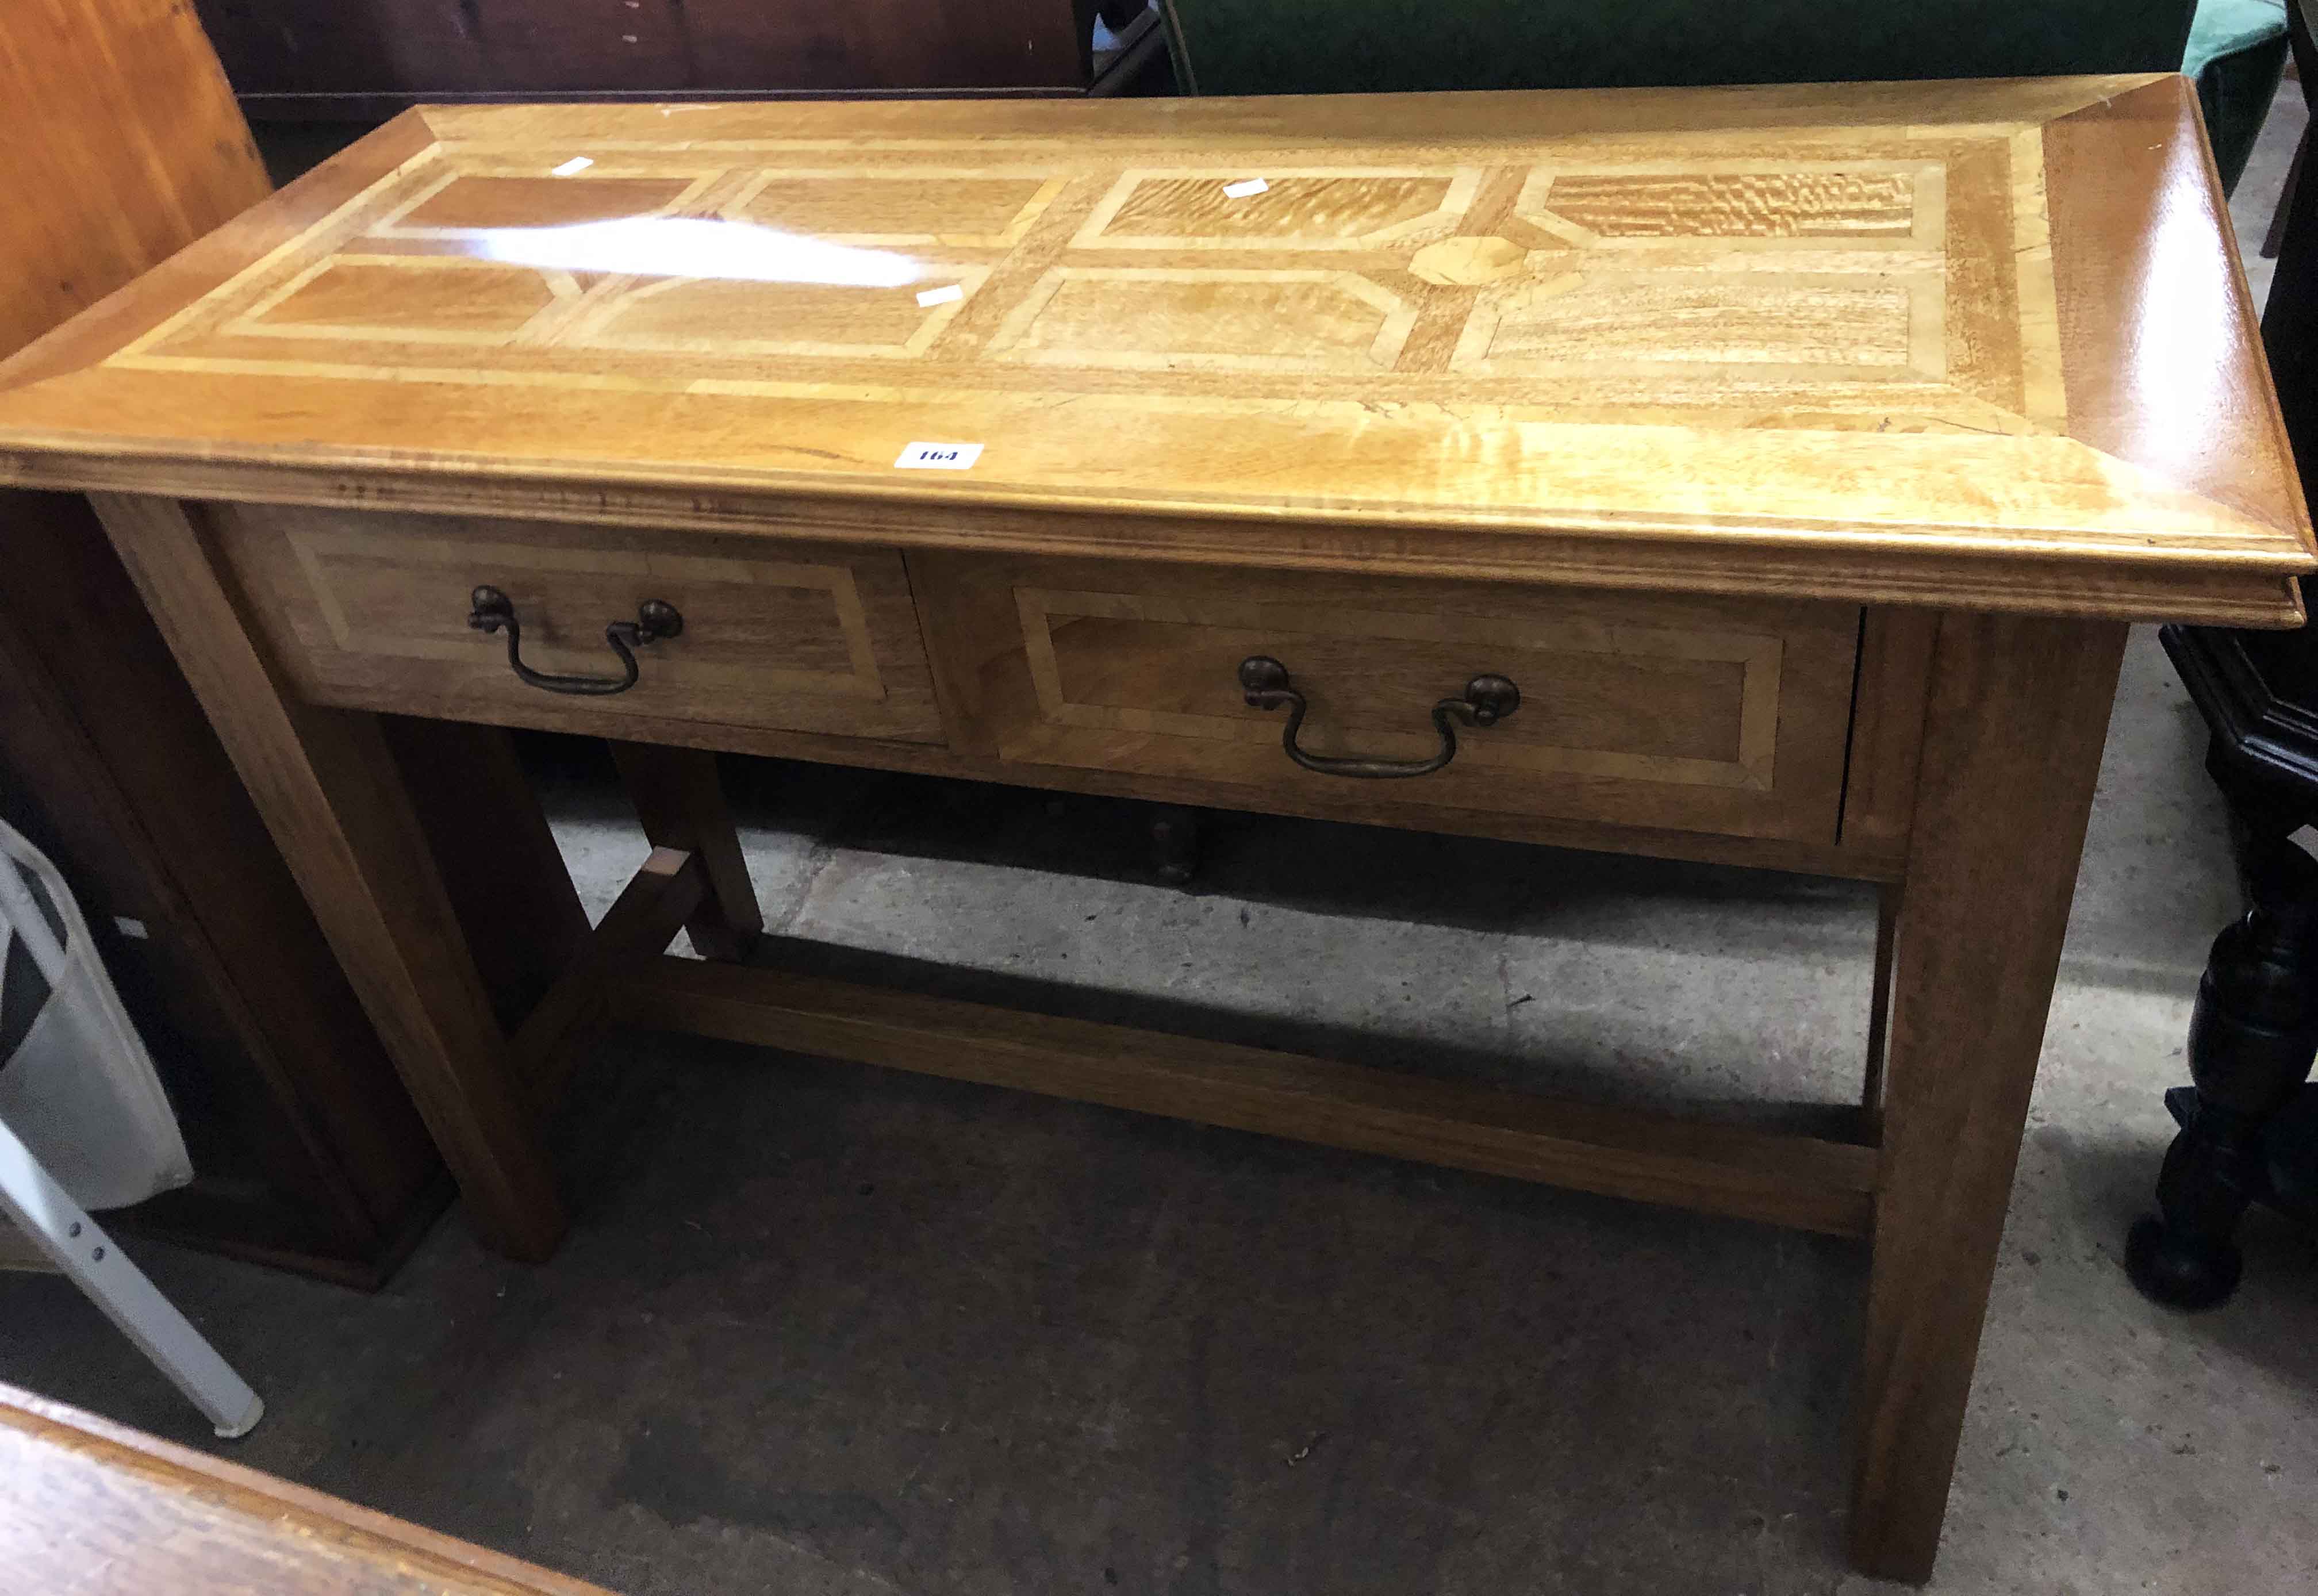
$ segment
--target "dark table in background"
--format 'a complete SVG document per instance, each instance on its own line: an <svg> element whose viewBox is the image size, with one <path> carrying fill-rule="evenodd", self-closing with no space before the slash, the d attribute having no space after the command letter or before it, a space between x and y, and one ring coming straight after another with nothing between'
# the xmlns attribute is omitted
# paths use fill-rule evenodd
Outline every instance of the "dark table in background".
<svg viewBox="0 0 2318 1596"><path fill-rule="evenodd" d="M1068 95L1114 91L1163 51L1162 35L1144 0L852 0L799 4L786 0L196 0L196 7L248 115L258 120L381 120L420 102L901 94ZM1097 13L1119 33L1122 48L1098 57L1090 45Z"/></svg>
<svg viewBox="0 0 2318 1596"><path fill-rule="evenodd" d="M2197 994L2187 1045L2195 1085L2168 1091L2166 1105L2182 1126L2167 1155L2157 1189L2161 1215L2139 1220L2128 1239L2127 1270L2144 1294L2172 1305L2199 1309L2224 1302L2236 1289L2242 1264L2233 1236L2246 1210L2257 1201L2318 1224L2318 1088L2307 1083L2318 1046L2318 861L2293 836L2318 820L2318 634L2311 628L2267 633L2172 625L2161 640L2212 733L2206 765L2229 805L2232 844L2247 910L2217 937ZM2276 272L2261 336L2305 497L2318 498L2318 183L2292 180L2273 237L2278 243ZM2305 96L2318 87L2318 57L2300 4L2289 4L2293 50Z"/></svg>

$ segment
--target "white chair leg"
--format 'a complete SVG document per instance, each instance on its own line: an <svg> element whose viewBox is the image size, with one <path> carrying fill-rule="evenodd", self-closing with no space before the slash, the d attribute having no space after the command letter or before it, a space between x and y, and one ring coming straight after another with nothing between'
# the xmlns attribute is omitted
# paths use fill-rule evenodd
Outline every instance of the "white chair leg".
<svg viewBox="0 0 2318 1596"><path fill-rule="evenodd" d="M197 1331L52 1179L4 1123L0 1123L0 1212L4 1212L211 1421L219 1437L238 1438L251 1430L264 1415L263 1402Z"/></svg>
<svg viewBox="0 0 2318 1596"><path fill-rule="evenodd" d="M66 953L12 859L0 854L0 955L4 955L6 934L10 929L24 942L28 952L44 982L52 989L64 981L67 964Z"/></svg>

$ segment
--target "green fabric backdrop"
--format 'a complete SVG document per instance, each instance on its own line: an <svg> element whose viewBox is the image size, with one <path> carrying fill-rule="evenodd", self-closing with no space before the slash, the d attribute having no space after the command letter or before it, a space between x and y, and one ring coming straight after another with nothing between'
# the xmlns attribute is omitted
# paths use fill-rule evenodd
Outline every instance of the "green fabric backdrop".
<svg viewBox="0 0 2318 1596"><path fill-rule="evenodd" d="M1881 0L1834 4L1783 0L1163 0L1181 87L1204 94L1702 85L2033 76L2182 69L2197 0ZM2209 46L2188 68L2197 76L2224 178L2234 184L2277 83L2286 48L2277 0L2205 0L2199 35ZM2258 12L2279 16L2276 32L2264 34Z"/></svg>

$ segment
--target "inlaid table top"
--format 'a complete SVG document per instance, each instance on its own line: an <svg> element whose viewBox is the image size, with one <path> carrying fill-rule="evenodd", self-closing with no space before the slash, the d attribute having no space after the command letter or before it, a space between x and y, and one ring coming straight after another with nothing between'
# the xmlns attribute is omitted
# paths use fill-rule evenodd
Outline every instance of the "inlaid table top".
<svg viewBox="0 0 2318 1596"><path fill-rule="evenodd" d="M413 111L0 371L0 480L225 497L760 527L1017 547L2255 623L2291 622L2314 550L2197 115L2183 79L2156 76L1765 89L1190 100L427 108ZM897 464L916 444L969 446L945 470Z"/></svg>

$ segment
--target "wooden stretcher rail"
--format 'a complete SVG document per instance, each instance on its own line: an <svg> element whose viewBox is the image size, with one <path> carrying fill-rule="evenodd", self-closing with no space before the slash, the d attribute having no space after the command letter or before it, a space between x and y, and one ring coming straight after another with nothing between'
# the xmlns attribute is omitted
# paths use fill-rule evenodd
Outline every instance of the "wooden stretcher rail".
<svg viewBox="0 0 2318 1596"><path fill-rule="evenodd" d="M535 1108L544 1112L555 1102L576 1059L578 1048L604 1017L607 976L621 964L662 953L707 893L707 877L698 854L656 847L563 973L508 1040L511 1070Z"/></svg>
<svg viewBox="0 0 2318 1596"><path fill-rule="evenodd" d="M1871 1230L1879 1154L1872 1147L1712 1124L1413 1076L1285 1054L764 970L665 957L635 963L609 984L606 1005L611 1020L1021 1089L1233 1128L1841 1235L1862 1236Z"/></svg>

